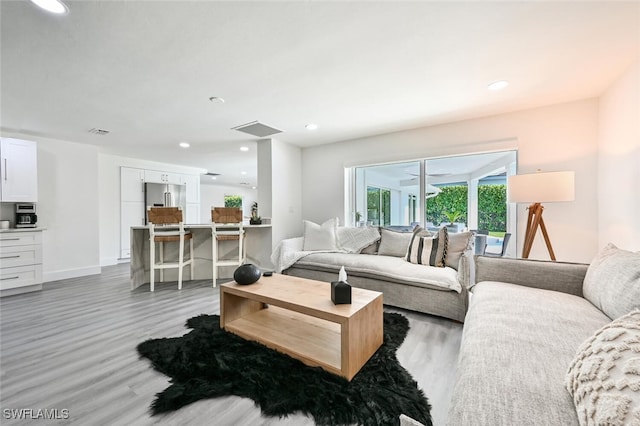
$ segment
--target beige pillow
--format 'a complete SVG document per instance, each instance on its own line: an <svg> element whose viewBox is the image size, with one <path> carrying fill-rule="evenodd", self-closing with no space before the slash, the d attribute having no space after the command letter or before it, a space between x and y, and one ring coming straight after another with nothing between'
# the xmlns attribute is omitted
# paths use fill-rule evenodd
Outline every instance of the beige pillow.
<svg viewBox="0 0 640 426"><path fill-rule="evenodd" d="M382 228L380 229L381 237L380 244L378 250L378 255L384 255L398 257L405 257L408 245L413 235L413 232L400 232Z"/></svg>
<svg viewBox="0 0 640 426"><path fill-rule="evenodd" d="M457 270L459 264L460 258L466 250L471 250L473 235L471 232L462 232L460 233L448 233L447 252L445 262L446 266L453 268Z"/></svg>
<svg viewBox="0 0 640 426"><path fill-rule="evenodd" d="M611 318L617 318L628 313L632 310L640 308L640 252L632 252L620 249L613 244L609 244L600 251L589 266L583 284L583 293L585 298Z"/></svg>
<svg viewBox="0 0 640 426"><path fill-rule="evenodd" d="M405 260L411 263L418 264L440 267L444 267L447 254L447 238L448 232L446 227L442 227L436 236L421 236L421 232L415 232L407 249Z"/></svg>
<svg viewBox="0 0 640 426"><path fill-rule="evenodd" d="M326 221L321 225L305 220L303 222L303 238L304 236L303 247L303 251L332 250L337 250L337 229L338 219L334 218Z"/></svg>
<svg viewBox="0 0 640 426"><path fill-rule="evenodd" d="M582 344L568 370L565 380L565 387L573 398L580 425L637 425L640 421L640 310L635 310L630 313L617 319L600 329L590 338Z"/></svg>

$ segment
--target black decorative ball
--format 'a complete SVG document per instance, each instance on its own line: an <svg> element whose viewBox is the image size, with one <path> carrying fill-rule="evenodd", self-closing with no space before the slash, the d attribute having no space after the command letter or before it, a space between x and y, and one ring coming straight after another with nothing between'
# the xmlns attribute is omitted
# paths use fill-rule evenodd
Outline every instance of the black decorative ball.
<svg viewBox="0 0 640 426"><path fill-rule="evenodd" d="M243 264L235 270L233 277L235 281L239 284L246 285L254 283L259 280L261 276L261 272L259 268L253 264Z"/></svg>

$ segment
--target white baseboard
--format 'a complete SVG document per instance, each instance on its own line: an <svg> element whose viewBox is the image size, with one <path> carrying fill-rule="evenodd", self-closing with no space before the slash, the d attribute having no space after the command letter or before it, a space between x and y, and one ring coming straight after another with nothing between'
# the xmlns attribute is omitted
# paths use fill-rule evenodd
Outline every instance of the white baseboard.
<svg viewBox="0 0 640 426"><path fill-rule="evenodd" d="M100 259L100 265L101 267L108 266L116 265L119 263L120 263L118 258L116 257L104 257Z"/></svg>
<svg viewBox="0 0 640 426"><path fill-rule="evenodd" d="M86 267L55 271L43 272L43 280L45 283L47 282L73 278L91 275L100 274L101 272L101 268L98 264L94 266Z"/></svg>

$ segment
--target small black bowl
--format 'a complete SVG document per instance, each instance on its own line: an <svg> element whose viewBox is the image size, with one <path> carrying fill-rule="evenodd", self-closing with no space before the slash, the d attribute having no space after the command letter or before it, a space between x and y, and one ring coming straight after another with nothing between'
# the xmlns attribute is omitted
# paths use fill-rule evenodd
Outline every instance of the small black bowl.
<svg viewBox="0 0 640 426"><path fill-rule="evenodd" d="M259 280L261 276L261 272L259 268L253 264L243 264L236 269L233 276L234 280L239 284L244 285L248 285L254 283Z"/></svg>

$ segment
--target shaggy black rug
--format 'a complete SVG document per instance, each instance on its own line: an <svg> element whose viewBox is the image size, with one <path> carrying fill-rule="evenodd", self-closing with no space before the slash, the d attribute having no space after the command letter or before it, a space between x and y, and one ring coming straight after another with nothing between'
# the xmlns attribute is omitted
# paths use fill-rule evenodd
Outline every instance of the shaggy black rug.
<svg viewBox="0 0 640 426"><path fill-rule="evenodd" d="M384 343L351 382L318 368L310 367L299 361L254 342L246 340L220 329L218 315L203 315L189 319L185 325L193 331L181 337L148 340L138 345L139 354L151 360L154 368L170 377L172 384L158 395L151 408L152 413L156 414L174 410L201 399L232 395L251 398L266 416L285 416L297 412L311 416L318 425L399 425L399 414L405 414L427 425L432 425L428 401L411 376L399 363L395 352L405 338L409 328L407 317L394 313L384 313Z"/></svg>

